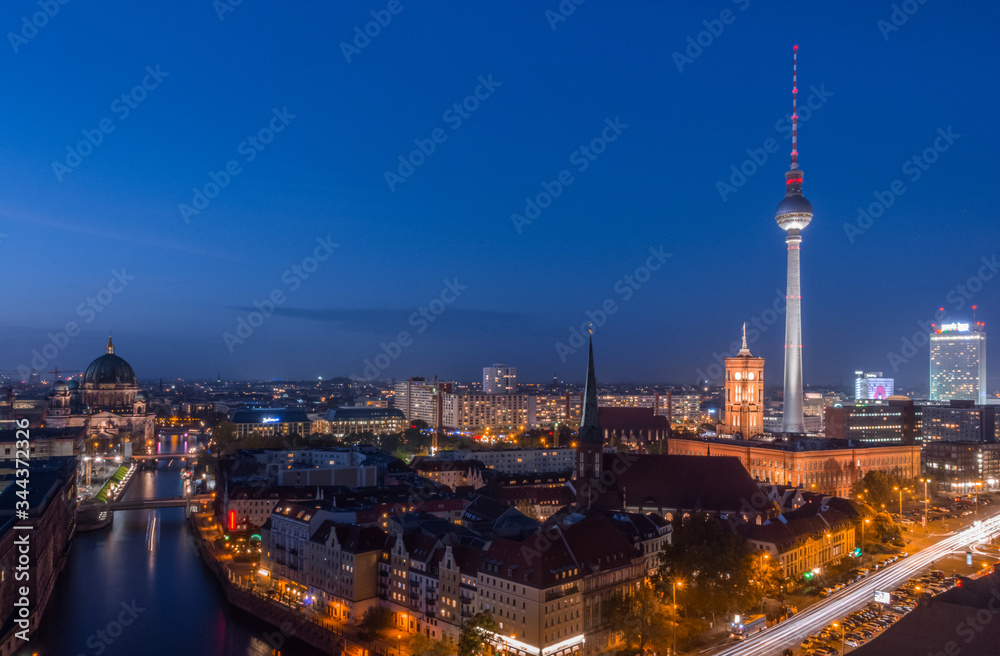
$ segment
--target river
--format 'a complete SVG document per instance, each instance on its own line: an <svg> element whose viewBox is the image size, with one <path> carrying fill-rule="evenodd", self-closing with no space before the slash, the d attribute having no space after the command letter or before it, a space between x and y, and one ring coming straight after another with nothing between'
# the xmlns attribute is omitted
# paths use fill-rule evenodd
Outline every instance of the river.
<svg viewBox="0 0 1000 656"><path fill-rule="evenodd" d="M76 534L67 566L59 578L39 630L17 655L29 656L158 656L162 655L207 656L316 656L319 652L301 645L275 652L262 637L271 627L229 606L218 583L199 558L192 543L183 508L117 511L110 529ZM159 461L155 469L139 469L124 498L176 497L182 494L181 460ZM184 446L175 436L162 439L160 449L162 453L182 452Z"/></svg>

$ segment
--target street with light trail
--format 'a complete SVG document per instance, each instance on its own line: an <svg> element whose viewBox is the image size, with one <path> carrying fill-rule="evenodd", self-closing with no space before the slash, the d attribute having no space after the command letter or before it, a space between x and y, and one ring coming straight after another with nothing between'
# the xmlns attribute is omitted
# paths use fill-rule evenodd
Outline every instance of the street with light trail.
<svg viewBox="0 0 1000 656"><path fill-rule="evenodd" d="M979 525L962 530L882 570L846 587L802 611L793 617L741 642L710 651L716 656L763 656L769 654L779 654L782 649L789 647L797 647L805 637L813 635L873 600L875 591L891 591L929 567L936 561L956 551L965 551L988 540L991 535L1000 529L1000 512L986 519Z"/></svg>

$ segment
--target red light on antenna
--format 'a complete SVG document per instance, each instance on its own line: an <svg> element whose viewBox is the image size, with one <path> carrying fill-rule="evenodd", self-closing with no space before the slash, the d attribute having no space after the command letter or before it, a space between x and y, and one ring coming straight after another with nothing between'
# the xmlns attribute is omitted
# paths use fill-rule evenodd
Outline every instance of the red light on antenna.
<svg viewBox="0 0 1000 656"><path fill-rule="evenodd" d="M798 45L794 45L794 50L797 50L799 46Z"/></svg>
<svg viewBox="0 0 1000 656"><path fill-rule="evenodd" d="M972 307L973 310L976 310L977 308L976 304L975 306L974 304Z"/></svg>
<svg viewBox="0 0 1000 656"><path fill-rule="evenodd" d="M940 306L939 311L944 311L944 309L945 308L941 307Z"/></svg>

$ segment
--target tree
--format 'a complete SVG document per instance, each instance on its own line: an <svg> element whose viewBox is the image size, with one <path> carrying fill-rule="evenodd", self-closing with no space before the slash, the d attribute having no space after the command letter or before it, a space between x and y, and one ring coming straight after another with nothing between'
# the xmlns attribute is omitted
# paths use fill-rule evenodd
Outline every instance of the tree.
<svg viewBox="0 0 1000 656"><path fill-rule="evenodd" d="M408 650L415 656L452 656L455 652L455 646L452 642L445 640L435 640L422 634L415 634L407 646Z"/></svg>
<svg viewBox="0 0 1000 656"><path fill-rule="evenodd" d="M654 588L641 582L636 589L630 589L627 593L614 595L606 603L607 616L613 626L621 630L627 647L643 654L647 644L652 640L666 636L669 621L663 610L662 603Z"/></svg>
<svg viewBox="0 0 1000 656"><path fill-rule="evenodd" d="M762 606L764 597L773 597L778 595L784 582L784 575L780 564L765 551L757 550L748 555L744 568L750 577L750 585L746 591L747 600L755 606Z"/></svg>
<svg viewBox="0 0 1000 656"><path fill-rule="evenodd" d="M486 641L486 632L496 633L498 628L497 622L489 611L482 611L469 617L463 624L458 643L458 656L479 656L484 652L483 647Z"/></svg>
<svg viewBox="0 0 1000 656"><path fill-rule="evenodd" d="M217 453L222 454L234 447L237 438L236 433L236 425L229 421L222 421L212 430L212 440L215 441Z"/></svg>
<svg viewBox="0 0 1000 656"><path fill-rule="evenodd" d="M392 627L392 612L385 608L380 606L374 606L366 612L358 623L358 627L361 631L362 635L368 640L374 640L379 631L387 630Z"/></svg>
<svg viewBox="0 0 1000 656"><path fill-rule="evenodd" d="M897 500L897 494L892 487L902 485L902 481L881 471L873 470L866 473L863 478L854 483L851 490L851 499L868 505L876 509L880 509L884 506L889 508L891 503Z"/></svg>
<svg viewBox="0 0 1000 656"><path fill-rule="evenodd" d="M674 580L683 582L684 604L697 616L725 616L742 610L755 602L750 580L753 579L750 556L754 551L743 538L727 530L719 521L704 515L700 515L673 522L672 542L664 546L659 558L660 566L654 580L658 592L663 596L671 594Z"/></svg>

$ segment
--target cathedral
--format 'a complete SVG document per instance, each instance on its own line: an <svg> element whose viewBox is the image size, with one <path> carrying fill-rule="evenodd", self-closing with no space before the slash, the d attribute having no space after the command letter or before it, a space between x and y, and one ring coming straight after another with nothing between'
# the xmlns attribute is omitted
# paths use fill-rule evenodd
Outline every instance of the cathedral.
<svg viewBox="0 0 1000 656"><path fill-rule="evenodd" d="M131 433L132 440L152 440L154 431L154 414L147 411L147 396L139 389L134 371L126 361L116 354L110 336L105 355L96 359L86 368L81 384L74 380L68 382L60 380L55 383L49 397L46 424L53 428L85 426L87 436L112 436L124 432ZM132 443L127 443L121 455L130 456Z"/></svg>

